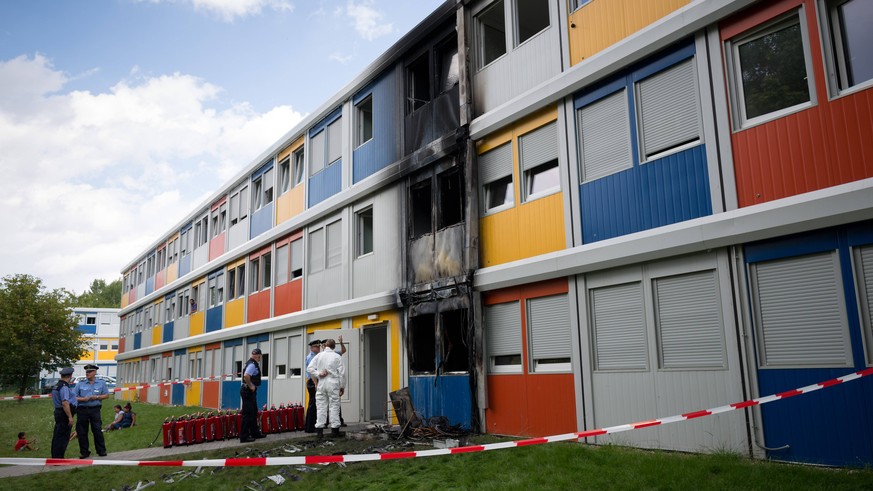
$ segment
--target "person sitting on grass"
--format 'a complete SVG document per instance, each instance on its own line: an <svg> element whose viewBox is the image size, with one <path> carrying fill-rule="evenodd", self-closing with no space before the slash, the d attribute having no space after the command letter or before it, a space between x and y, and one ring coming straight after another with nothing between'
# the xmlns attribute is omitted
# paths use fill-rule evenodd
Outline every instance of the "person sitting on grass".
<svg viewBox="0 0 873 491"><path fill-rule="evenodd" d="M33 451L40 449L37 447L33 447L30 445L36 443L36 439L29 441L26 440L26 432L18 432L18 440L14 447L15 452L22 451L27 451L25 450Z"/></svg>
<svg viewBox="0 0 873 491"><path fill-rule="evenodd" d="M115 418L110 424L103 428L104 432L116 430L123 428L121 427L124 416L124 412L120 405L115 405L113 409L114 409L115 413Z"/></svg>
<svg viewBox="0 0 873 491"><path fill-rule="evenodd" d="M128 427L135 426L136 422L136 413L132 411L132 405L128 402L124 407L124 415L122 421L122 428L126 428Z"/></svg>

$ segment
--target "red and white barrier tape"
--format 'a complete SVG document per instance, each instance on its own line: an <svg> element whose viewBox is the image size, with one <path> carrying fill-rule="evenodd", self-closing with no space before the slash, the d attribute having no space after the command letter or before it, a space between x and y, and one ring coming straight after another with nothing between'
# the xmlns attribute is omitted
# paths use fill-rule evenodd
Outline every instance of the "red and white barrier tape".
<svg viewBox="0 0 873 491"><path fill-rule="evenodd" d="M284 457L151 461L97 460L18 458L0 458L0 464L40 466L76 466L80 465L115 466L218 467L296 465L358 462L403 459L478 452L574 440L689 420L763 404L815 391L861 378L873 374L873 367L833 379L789 391L710 409L698 411L657 419L567 434L490 444L431 450L375 454Z"/></svg>
<svg viewBox="0 0 873 491"><path fill-rule="evenodd" d="M219 380L233 376L231 375L222 375L220 376L203 377L180 380L176 380L169 382L162 382L154 384L148 384L132 387L117 387L109 390L110 393L116 393L126 391L143 389L155 387L161 387L170 386L178 384L188 384L192 382L202 381ZM52 394L43 394L41 395L13 396L4 397L0 398L0 401L14 400L33 399L50 398Z"/></svg>

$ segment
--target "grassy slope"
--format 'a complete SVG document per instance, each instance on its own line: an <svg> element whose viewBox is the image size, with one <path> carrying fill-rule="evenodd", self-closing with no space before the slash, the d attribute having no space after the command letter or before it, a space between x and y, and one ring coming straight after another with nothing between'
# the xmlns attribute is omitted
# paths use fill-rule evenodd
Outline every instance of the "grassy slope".
<svg viewBox="0 0 873 491"><path fill-rule="evenodd" d="M310 466L311 472L299 471L296 466L283 469L301 478L299 482L286 482L280 489L324 487L328 489L495 489L813 489L842 490L873 489L873 471L817 468L752 461L733 455L699 455L646 451L613 446L595 447L562 443L461 455L355 464L343 468L336 465ZM6 490L58 489L58 482L64 482L64 488L89 490L120 489L125 485L135 486L139 480L155 480L159 485L148 488L180 490L194 489L227 490L243 489L251 482L279 472L283 468L226 468L214 474L208 469L197 478L191 477L173 484L163 483L161 476L189 468L168 468L92 467L1 480L0 488ZM5 406L0 431L5 444L0 455L11 456L12 434L21 428L40 437L40 451L26 456L46 457L51 428L50 405L45 401L26 401ZM148 446L158 430L158 423L168 414L178 414L179 409L137 403L139 427L107 434L107 442L110 452ZM310 449L307 454L326 454L344 451L351 453L370 453L369 447L387 443L343 441L336 446ZM185 459L235 457L226 450L186 455ZM266 451L277 445L261 443L253 446ZM492 436L475 437L474 442L493 441ZM264 489L276 488L271 482L261 482ZM290 456L277 449L271 456ZM299 446L313 440L306 439L293 442Z"/></svg>

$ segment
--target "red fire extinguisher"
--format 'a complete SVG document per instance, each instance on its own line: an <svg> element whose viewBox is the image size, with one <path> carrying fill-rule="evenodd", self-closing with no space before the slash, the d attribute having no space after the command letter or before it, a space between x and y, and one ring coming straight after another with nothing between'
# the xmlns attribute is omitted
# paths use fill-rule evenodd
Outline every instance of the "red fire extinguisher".
<svg viewBox="0 0 873 491"><path fill-rule="evenodd" d="M170 448L173 444L173 431L175 423L172 416L165 419L162 425L163 447L166 448Z"/></svg>
<svg viewBox="0 0 873 491"><path fill-rule="evenodd" d="M224 426L225 420L223 413L220 410L215 417L214 428L214 440L219 441L224 440L225 436Z"/></svg>
<svg viewBox="0 0 873 491"><path fill-rule="evenodd" d="M242 416L240 411L237 411L235 415L235 437L238 437L241 430L241 422Z"/></svg>
<svg viewBox="0 0 873 491"><path fill-rule="evenodd" d="M197 417L194 422L194 443L203 443L205 436L206 420L201 412Z"/></svg>
<svg viewBox="0 0 873 491"><path fill-rule="evenodd" d="M186 429L186 423L185 416L180 416L175 423L173 427L173 445L176 446L186 445L187 444L185 427Z"/></svg>
<svg viewBox="0 0 873 491"><path fill-rule="evenodd" d="M281 422L281 418L279 418L280 412L276 408L274 404L269 411L269 417L271 429L272 433L279 433L283 431Z"/></svg>
<svg viewBox="0 0 873 491"><path fill-rule="evenodd" d="M194 440L195 438L195 415L189 415L185 425L185 432L186 444L190 445L196 442Z"/></svg>
<svg viewBox="0 0 873 491"><path fill-rule="evenodd" d="M261 411L259 412L260 430L262 434L268 434L272 432L270 426L269 413L265 404Z"/></svg>
<svg viewBox="0 0 873 491"><path fill-rule="evenodd" d="M216 418L212 411L207 413L205 420L204 441L207 442L213 442L215 435L215 424Z"/></svg>
<svg viewBox="0 0 873 491"><path fill-rule="evenodd" d="M297 404L296 427L299 430L303 430L305 427L305 413L304 408L302 404L298 402Z"/></svg>
<svg viewBox="0 0 873 491"><path fill-rule="evenodd" d="M281 416L283 423L283 427L284 431L295 431L293 416L293 409L290 403L288 405L281 409Z"/></svg>

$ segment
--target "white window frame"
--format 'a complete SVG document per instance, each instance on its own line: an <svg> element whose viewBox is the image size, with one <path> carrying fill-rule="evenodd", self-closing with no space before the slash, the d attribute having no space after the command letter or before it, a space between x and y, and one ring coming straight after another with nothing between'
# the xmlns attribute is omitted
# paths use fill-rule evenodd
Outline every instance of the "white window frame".
<svg viewBox="0 0 873 491"><path fill-rule="evenodd" d="M355 105L355 149L373 140L375 131L374 122L374 110L373 108L374 100L372 92ZM369 122L369 135L367 132L367 122ZM369 111L364 110L364 106L369 106Z"/></svg>
<svg viewBox="0 0 873 491"><path fill-rule="evenodd" d="M820 33L823 46L823 51L829 94L831 98L837 98L873 87L873 78L850 86L847 80L847 62L845 58L842 30L840 23L839 7L852 0L818 0L816 4Z"/></svg>
<svg viewBox="0 0 873 491"><path fill-rule="evenodd" d="M506 10L505 2L510 0L499 0L487 6L475 14L474 19L474 34L476 53L476 71L483 70L508 54L510 49L506 39L506 30L512 26L507 26L505 9ZM504 52L485 64L484 37L483 22L480 20L482 15L492 12L494 10L499 10L504 20Z"/></svg>
<svg viewBox="0 0 873 491"><path fill-rule="evenodd" d="M371 205L355 212L355 249L356 257L360 258L373 255L375 250L375 228L373 206ZM364 215L369 213L370 251L364 251L364 236L365 230Z"/></svg>
<svg viewBox="0 0 873 491"><path fill-rule="evenodd" d="M725 53L731 99L731 111L733 115L734 131L739 131L781 118L817 105L817 100L809 37L804 6L802 5L797 8L767 21L733 37L725 42ZM745 99L743 91L741 76L741 62L739 54L740 47L748 42L756 40L790 26L796 23L799 24L805 63L809 101L797 104L752 118L746 118Z"/></svg>

